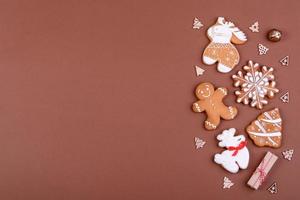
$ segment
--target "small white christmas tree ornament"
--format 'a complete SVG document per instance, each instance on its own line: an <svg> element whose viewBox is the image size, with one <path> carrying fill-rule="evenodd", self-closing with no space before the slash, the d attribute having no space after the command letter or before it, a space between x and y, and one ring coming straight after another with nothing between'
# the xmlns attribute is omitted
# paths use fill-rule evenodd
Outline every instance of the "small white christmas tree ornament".
<svg viewBox="0 0 300 200"><path fill-rule="evenodd" d="M198 76L200 76L204 74L205 70L198 66L195 66L196 74Z"/></svg>
<svg viewBox="0 0 300 200"><path fill-rule="evenodd" d="M224 177L223 182L223 189L227 189L225 188L230 189L234 184L229 178L225 177Z"/></svg>
<svg viewBox="0 0 300 200"><path fill-rule="evenodd" d="M267 53L269 49L270 48L268 48L265 46L261 44L258 44L258 49L259 55L263 55L267 54Z"/></svg>
<svg viewBox="0 0 300 200"><path fill-rule="evenodd" d="M289 92L286 92L285 94L280 97L281 101L285 103L288 103L289 101Z"/></svg>
<svg viewBox="0 0 300 200"><path fill-rule="evenodd" d="M277 187L277 183L275 181L268 189L268 191L272 194L276 194L278 191Z"/></svg>
<svg viewBox="0 0 300 200"><path fill-rule="evenodd" d="M206 142L198 137L195 137L195 143L196 149L203 148L206 143Z"/></svg>
<svg viewBox="0 0 300 200"><path fill-rule="evenodd" d="M291 161L293 156L294 150L292 149L287 150L282 152L284 158L290 161Z"/></svg>
<svg viewBox="0 0 300 200"><path fill-rule="evenodd" d="M193 29L200 29L203 25L199 19L195 17L194 20L193 25Z"/></svg>
<svg viewBox="0 0 300 200"><path fill-rule="evenodd" d="M253 32L259 32L259 24L257 20L256 22L249 27L249 29Z"/></svg>
<svg viewBox="0 0 300 200"><path fill-rule="evenodd" d="M286 56L280 60L281 65L284 66L288 66L289 64L289 56Z"/></svg>

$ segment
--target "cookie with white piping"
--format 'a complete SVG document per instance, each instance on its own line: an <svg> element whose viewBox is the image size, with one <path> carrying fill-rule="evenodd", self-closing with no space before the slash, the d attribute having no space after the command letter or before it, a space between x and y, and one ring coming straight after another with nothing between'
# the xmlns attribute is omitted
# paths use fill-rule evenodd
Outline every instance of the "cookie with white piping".
<svg viewBox="0 0 300 200"><path fill-rule="evenodd" d="M237 114L238 111L236 107L230 106L226 106L223 102L223 98L228 95L227 94L227 89L222 87L218 88L215 90L214 86L210 83L205 82L207 83L202 83L197 86L195 93L198 99L199 99L197 102L193 103L193 111L196 112L206 112L207 116L207 118L204 124L206 129L209 130L213 130L217 128L220 123L220 119L230 120L235 118Z"/></svg>
<svg viewBox="0 0 300 200"><path fill-rule="evenodd" d="M217 22L213 25L207 30L207 34L211 42L209 44L204 50L202 58L204 63L208 65L212 65L217 63L217 70L222 73L227 73L231 71L239 62L240 57L237 48L232 44L244 44L247 40L245 33L243 32L233 23L225 20L224 17L218 17Z"/></svg>
<svg viewBox="0 0 300 200"><path fill-rule="evenodd" d="M232 128L222 131L222 133L217 136L217 140L219 141L218 146L226 148L222 153L215 154L214 158L214 162L222 166L223 168L232 173L236 173L241 169L245 169L248 167L249 161L249 152L247 146L246 148L247 143L246 139L244 135L235 135L236 131L236 129L235 128Z"/></svg>
<svg viewBox="0 0 300 200"><path fill-rule="evenodd" d="M252 122L246 129L246 131L255 144L260 147L266 146L275 148L279 148L281 146L282 138L282 119L278 108L273 108L275 109L265 112L264 112L257 117L257 119Z"/></svg>

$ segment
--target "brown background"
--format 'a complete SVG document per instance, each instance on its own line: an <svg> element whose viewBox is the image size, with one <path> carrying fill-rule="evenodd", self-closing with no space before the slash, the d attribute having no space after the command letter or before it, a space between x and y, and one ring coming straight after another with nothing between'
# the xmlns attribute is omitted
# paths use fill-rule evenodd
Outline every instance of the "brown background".
<svg viewBox="0 0 300 200"><path fill-rule="evenodd" d="M177 200L222 199L296 199L299 195L299 127L299 71L300 56L299 1L254 0L250 1L227 0L149 1L133 0L121 1L97 0L76 1L0 0L0 199L11 200L21 199L26 200L97 199L110 200L121 199L125 200L172 199ZM249 58L264 64L274 66L280 92L264 110L279 106L284 122L284 139L282 148L272 151L281 157L281 151L290 148L295 148L294 158L290 162L281 158L260 190L255 192L244 184L269 148L258 148L249 140L251 158L249 168L235 175L228 173L212 161L213 154L223 150L217 146L216 135L225 128L235 127L243 135L245 126L261 112L234 102L232 82L230 76L244 65ZM244 45L238 46L242 61L231 74L217 74L215 66L204 66L201 62L201 54L208 41L205 32L209 25L213 24L218 16L224 16L233 21L248 35L249 41ZM231 92L225 103L238 106L240 113L235 120L223 123L217 131L206 132L202 125L205 115L193 113L190 108L195 99L193 92L196 85L203 81L211 81L217 86L226 86ZM267 42L265 32L274 26L284 32L283 40L278 43ZM194 150L194 136L202 137L207 143L204 149ZM268 55L258 56L256 47L259 42L270 48ZM223 176L227 176L236 184L229 190L222 190ZM199 30L192 30L193 17L198 17L206 26ZM292 98L289 104L283 104L278 98L289 89ZM272 195L265 190L276 180L279 188L278 194ZM251 33L248 28L257 19L260 24L260 33ZM290 56L290 67L281 67L278 60L286 55ZM207 70L203 76L196 78L194 68L196 64Z"/></svg>

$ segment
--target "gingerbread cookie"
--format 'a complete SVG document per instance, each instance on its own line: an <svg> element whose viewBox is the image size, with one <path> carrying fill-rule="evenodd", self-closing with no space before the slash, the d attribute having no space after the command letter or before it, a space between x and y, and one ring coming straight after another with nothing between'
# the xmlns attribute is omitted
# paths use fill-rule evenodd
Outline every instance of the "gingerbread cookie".
<svg viewBox="0 0 300 200"><path fill-rule="evenodd" d="M278 108L273 109L273 110L266 112L263 113L257 117L257 120L253 121L246 129L247 132L256 145L261 147L266 146L272 147L274 148L278 148L281 146L282 134L282 120Z"/></svg>
<svg viewBox="0 0 300 200"><path fill-rule="evenodd" d="M276 95L274 94L280 92L276 87L275 77L273 74L274 69L271 67L262 66L259 64L249 60L248 65L245 65L243 68L245 72L240 71L235 75L231 76L233 77L235 87L240 87L240 90L235 92L237 98L237 102L240 103L249 104L253 107L260 109L262 109L264 105L269 102L264 97L272 98Z"/></svg>
<svg viewBox="0 0 300 200"><path fill-rule="evenodd" d="M231 129L225 130L220 134L216 137L220 141L218 144L219 147L224 147L228 150L223 151L221 154L215 154L214 159L214 161L218 164L219 164L228 171L232 173L236 173L241 169L245 169L248 167L249 161L249 152L246 146L247 143L245 137L242 135L234 136L237 129L233 128L229 128Z"/></svg>
<svg viewBox="0 0 300 200"><path fill-rule="evenodd" d="M211 41L204 51L203 56L203 62L208 65L214 64L218 62L217 69L219 72L226 73L231 71L239 62L239 54L235 46L231 43L237 44L241 44L246 43L247 39L244 33L237 28L232 22L228 22L222 17L218 17L217 22L207 30L207 35Z"/></svg>
<svg viewBox="0 0 300 200"><path fill-rule="evenodd" d="M227 95L227 89L225 88L219 88L215 90L213 85L210 83L202 83L197 86L195 93L199 100L193 104L193 111L196 112L203 112L205 111L207 115L207 118L205 122L205 128L208 130L212 130L217 128L220 122L220 118L222 118L226 120L230 120L234 118L237 114L238 111L236 107L228 106L224 105L223 101L222 103L223 98Z"/></svg>

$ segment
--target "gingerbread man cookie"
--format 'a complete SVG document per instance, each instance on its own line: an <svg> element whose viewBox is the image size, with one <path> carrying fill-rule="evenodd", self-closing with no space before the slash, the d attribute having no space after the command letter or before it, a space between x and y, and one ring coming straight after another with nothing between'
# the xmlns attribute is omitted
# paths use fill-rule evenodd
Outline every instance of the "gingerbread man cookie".
<svg viewBox="0 0 300 200"><path fill-rule="evenodd" d="M203 112L205 111L207 115L207 118L205 122L205 128L208 130L213 130L217 128L220 123L220 118L222 118L226 120L230 120L234 118L237 114L238 111L236 107L228 106L224 105L223 101L222 103L223 98L227 95L227 89L225 88L219 88L215 90L213 85L210 83L202 83L197 86L195 93L199 100L193 104L193 111L196 112Z"/></svg>
<svg viewBox="0 0 300 200"><path fill-rule="evenodd" d="M227 130L224 130L221 135L220 133L217 137L219 141L218 145L219 147L223 147L227 149L220 154L215 154L214 159L214 161L218 164L222 165L223 168L232 173L236 173L241 169L245 169L248 167L249 161L249 152L246 146L247 143L245 137L242 135L235 136L236 129L235 128L231 128Z"/></svg>
<svg viewBox="0 0 300 200"><path fill-rule="evenodd" d="M203 62L208 65L214 64L218 62L217 69L219 72L226 73L230 72L239 62L239 54L235 46L231 43L237 44L241 44L246 43L247 39L244 33L231 22L227 22L223 17L218 17L217 22L207 30L207 35L211 41L204 51L203 56Z"/></svg>

